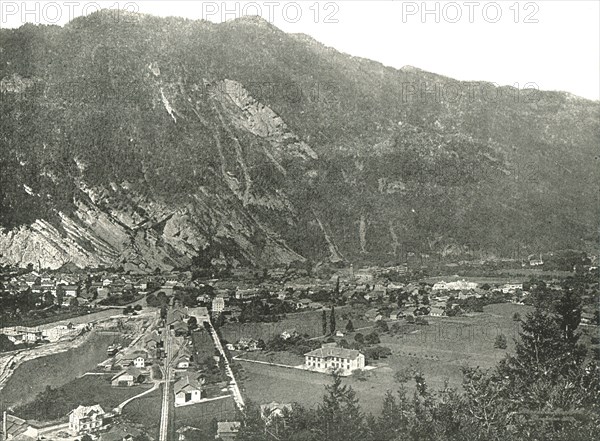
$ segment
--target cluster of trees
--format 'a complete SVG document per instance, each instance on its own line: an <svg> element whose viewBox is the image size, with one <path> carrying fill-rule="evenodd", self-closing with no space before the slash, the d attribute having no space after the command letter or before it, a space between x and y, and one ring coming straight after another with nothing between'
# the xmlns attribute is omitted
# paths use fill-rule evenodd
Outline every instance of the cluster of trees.
<svg viewBox="0 0 600 441"><path fill-rule="evenodd" d="M133 314L142 310L142 306L140 304L134 305L136 306L128 305L125 309L124 307L123 313L124 315L128 315Z"/></svg>
<svg viewBox="0 0 600 441"><path fill-rule="evenodd" d="M161 291L157 293L148 294L146 298L146 302L148 306L155 307L161 307L165 306L169 304L169 299L165 292Z"/></svg>
<svg viewBox="0 0 600 441"><path fill-rule="evenodd" d="M0 334L0 353L15 350L16 346L6 335L2 334Z"/></svg>
<svg viewBox="0 0 600 441"><path fill-rule="evenodd" d="M242 304L242 309L238 320L240 323L257 322L276 322L282 319L284 315L295 311L294 306L278 299L272 299L264 303L260 299L255 299L250 302Z"/></svg>
<svg viewBox="0 0 600 441"><path fill-rule="evenodd" d="M577 314L573 312L571 301L565 298L563 308L554 315L538 309L528 315L522 324L522 330L514 353L508 354L494 369L463 368L463 391L445 386L439 391L431 390L422 374L414 372L415 392L409 395L407 388L408 376L397 376L398 391L394 393L388 391L383 400L383 409L380 416L376 417L364 413L354 391L335 375L320 404L314 409L295 404L291 411L286 411L281 419L267 426L261 418L257 407L250 402L237 441L320 441L325 439L329 441L526 441L592 440L600 438L600 402L596 399L600 393L600 368L596 359L586 360L586 351L579 342Z"/></svg>
<svg viewBox="0 0 600 441"><path fill-rule="evenodd" d="M311 340L304 336L296 335L289 338L285 339L280 336L277 336L267 342L264 349L271 351L287 351L300 356L304 356L304 354L320 347L321 343L317 340Z"/></svg>

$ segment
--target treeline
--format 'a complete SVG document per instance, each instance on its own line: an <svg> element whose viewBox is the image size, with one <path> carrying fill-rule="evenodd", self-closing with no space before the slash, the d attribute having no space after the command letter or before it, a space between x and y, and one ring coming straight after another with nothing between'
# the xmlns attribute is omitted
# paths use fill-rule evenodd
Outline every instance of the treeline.
<svg viewBox="0 0 600 441"><path fill-rule="evenodd" d="M416 387L414 393L409 394L405 383L410 379L402 375L395 375L399 384L397 392L388 391L383 400L383 409L379 417L368 414L362 409L354 391L335 374L320 404L313 409L294 404L291 411L285 411L282 418L267 423L261 419L259 409L250 402L237 441L244 441L439 441L534 441L580 441L596 439L600 436L600 404L597 399L600 392L600 372L596 358L586 361L586 350L578 341L579 335L576 331L579 320L567 298L561 310L555 315L548 314L539 309L529 314L522 324L522 330L514 354L509 354L493 369L486 371L479 368L463 368L463 392L446 386L438 391L431 390L422 374L416 371L412 376Z"/></svg>

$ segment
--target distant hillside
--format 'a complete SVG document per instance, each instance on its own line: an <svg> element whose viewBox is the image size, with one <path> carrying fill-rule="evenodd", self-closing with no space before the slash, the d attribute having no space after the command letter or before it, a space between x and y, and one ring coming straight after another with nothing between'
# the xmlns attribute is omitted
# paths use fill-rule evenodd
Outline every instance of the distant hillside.
<svg viewBox="0 0 600 441"><path fill-rule="evenodd" d="M38 261L53 268L70 261L80 266L123 265L145 269L178 267L196 263L247 265L285 264L296 260L397 260L407 251L450 253L468 247L499 255L518 251L524 255L557 248L587 249L597 243L600 119L599 104L564 93L520 91L457 81L413 68L392 69L375 62L344 55L303 35L288 35L259 18L245 18L221 24L137 15L119 21L106 11L75 20L63 28L27 25L15 30L0 30L0 151L0 262L23 264ZM451 94L460 85L462 96Z"/></svg>

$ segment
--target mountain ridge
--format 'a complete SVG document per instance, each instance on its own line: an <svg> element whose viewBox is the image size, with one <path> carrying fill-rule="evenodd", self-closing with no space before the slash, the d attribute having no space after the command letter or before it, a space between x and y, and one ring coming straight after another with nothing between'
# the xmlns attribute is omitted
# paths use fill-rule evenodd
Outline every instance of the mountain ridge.
<svg viewBox="0 0 600 441"><path fill-rule="evenodd" d="M6 126L0 140L3 173L0 225L0 261L25 265L36 253L24 246L29 236L14 241L18 231L35 231L38 220L57 229L44 240L48 266L60 266L73 254L81 265L129 265L133 268L176 267L199 261L222 265L275 265L300 260L366 259L376 261L402 259L402 253L413 250L431 253L460 245L499 255L569 247L591 248L596 242L594 223L599 211L593 188L597 183L598 103L572 99L560 92L517 93L509 87L489 89L513 95L494 101L474 95L452 101L426 92L424 97L405 87L426 83L435 88L472 84L417 70L399 70L310 43L251 18L222 24L149 16L118 22L98 12L59 28L26 25L16 30L0 30L0 47L7 58L0 65L1 110ZM105 220L106 225L93 227L86 212Z"/></svg>

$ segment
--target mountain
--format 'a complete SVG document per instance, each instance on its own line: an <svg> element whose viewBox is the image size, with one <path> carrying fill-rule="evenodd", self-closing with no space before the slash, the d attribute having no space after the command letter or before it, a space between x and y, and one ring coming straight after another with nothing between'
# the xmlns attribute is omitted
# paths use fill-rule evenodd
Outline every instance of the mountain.
<svg viewBox="0 0 600 441"><path fill-rule="evenodd" d="M26 25L14 30L0 30L0 167L0 262L23 265L30 263L55 268L69 262L81 266L123 266L145 270L203 265L277 265L306 260L359 260L375 262L399 260L406 252L459 253L467 249L494 255L525 255L553 249L594 247L598 205L600 114L598 103L563 93L497 88L488 83L463 83L408 66L399 70L337 52L304 35L286 34L260 18L248 17L220 24L137 14L119 15L103 11L74 20L64 27Z"/></svg>

